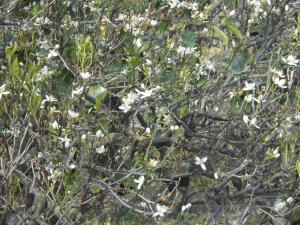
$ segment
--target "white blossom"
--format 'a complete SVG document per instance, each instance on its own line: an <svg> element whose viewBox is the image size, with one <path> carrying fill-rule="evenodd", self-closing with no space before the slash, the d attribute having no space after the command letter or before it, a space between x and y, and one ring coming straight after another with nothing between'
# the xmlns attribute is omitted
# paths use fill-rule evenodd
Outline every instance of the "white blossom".
<svg viewBox="0 0 300 225"><path fill-rule="evenodd" d="M66 137L64 138L60 138L58 139L62 141L63 144L64 142L64 146L67 150L69 148L71 143L71 139L70 139Z"/></svg>
<svg viewBox="0 0 300 225"><path fill-rule="evenodd" d="M82 78L83 79L87 79L91 77L93 75L91 73L87 72L81 72L80 75Z"/></svg>
<svg viewBox="0 0 300 225"><path fill-rule="evenodd" d="M299 60L297 60L295 56L291 55L289 55L289 56L285 58L283 57L281 58L283 62L287 64L292 66L296 66L298 64Z"/></svg>
<svg viewBox="0 0 300 225"><path fill-rule="evenodd" d="M187 204L182 206L182 210L181 211L183 212L189 209L192 205L193 204L189 203Z"/></svg>
<svg viewBox="0 0 300 225"><path fill-rule="evenodd" d="M173 8L177 6L180 2L177 0L169 0L168 3L171 9L172 8Z"/></svg>
<svg viewBox="0 0 300 225"><path fill-rule="evenodd" d="M136 90L138 96L142 99L152 96L154 93L155 92L160 89L160 86L157 86L154 88L146 90L148 89L144 90L146 91L141 91L137 89Z"/></svg>
<svg viewBox="0 0 300 225"><path fill-rule="evenodd" d="M55 181L58 177L62 175L62 173L57 167L56 169L52 162L51 162L46 166L45 170L46 169L48 172L49 170L50 176L48 176L48 179L51 180Z"/></svg>
<svg viewBox="0 0 300 225"><path fill-rule="evenodd" d="M116 21L122 21L126 19L128 17L124 14L120 13L118 16L118 18L116 18Z"/></svg>
<svg viewBox="0 0 300 225"><path fill-rule="evenodd" d="M157 212L156 212L152 215L155 217L159 216L162 217L167 213L170 211L168 207L164 205L156 204Z"/></svg>
<svg viewBox="0 0 300 225"><path fill-rule="evenodd" d="M145 178L143 175L141 176L137 179L134 179L134 182L138 184L137 189L140 190L145 180Z"/></svg>
<svg viewBox="0 0 300 225"><path fill-rule="evenodd" d="M126 104L121 104L123 105L119 106L119 109L123 111L125 113L127 113L131 108L131 106Z"/></svg>
<svg viewBox="0 0 300 225"><path fill-rule="evenodd" d="M45 107L45 103L47 102L51 102L49 103L53 102L57 102L57 99L51 95L49 96L47 95L45 96L46 98L42 100L40 108L44 108Z"/></svg>
<svg viewBox="0 0 300 225"><path fill-rule="evenodd" d="M6 88L6 84L3 84L0 88L0 98L1 100L3 95L7 95L11 93L10 92L5 90Z"/></svg>
<svg viewBox="0 0 300 225"><path fill-rule="evenodd" d="M196 47L192 48L193 47L187 47L179 46L176 51L177 51L178 54L183 55L190 55L194 53L196 49Z"/></svg>
<svg viewBox="0 0 300 225"><path fill-rule="evenodd" d="M259 104L263 104L261 103L266 102L266 100L265 100L263 95L260 95L256 98L253 97L253 99Z"/></svg>
<svg viewBox="0 0 300 225"><path fill-rule="evenodd" d="M245 83L245 87L241 90L246 91L251 91L255 90L255 83L248 83L246 80Z"/></svg>
<svg viewBox="0 0 300 225"><path fill-rule="evenodd" d="M50 59L58 56L59 54L56 49L52 49L54 50L50 50L50 52L48 54L47 58Z"/></svg>
<svg viewBox="0 0 300 225"><path fill-rule="evenodd" d="M281 79L278 77L272 77L272 79L274 83L275 84L279 87L285 89L283 88L287 88L286 83L286 79Z"/></svg>
<svg viewBox="0 0 300 225"><path fill-rule="evenodd" d="M285 11L288 11L289 9L289 5L285 5Z"/></svg>
<svg viewBox="0 0 300 225"><path fill-rule="evenodd" d="M104 146L104 145L99 146L101 147L96 148L95 152L98 154L101 154L105 152L106 150Z"/></svg>
<svg viewBox="0 0 300 225"><path fill-rule="evenodd" d="M126 113L132 108L131 105L135 103L134 102L138 99L138 95L133 92L129 92L131 93L128 93L126 97L122 98L123 104L118 108L120 109L125 113Z"/></svg>
<svg viewBox="0 0 300 225"><path fill-rule="evenodd" d="M289 198L285 200L278 198L277 198L273 207L274 211L278 212L276 213L281 213L285 212L286 208L287 210L287 205L292 203L293 202L293 198L291 197L290 197Z"/></svg>
<svg viewBox="0 0 300 225"><path fill-rule="evenodd" d="M278 86L279 87L284 89L287 88L286 83L286 79L280 79L277 84Z"/></svg>
<svg viewBox="0 0 300 225"><path fill-rule="evenodd" d="M259 16L257 15L261 12L263 12L262 5L260 1L258 0L248 0L248 4L254 6L254 11L256 16Z"/></svg>
<svg viewBox="0 0 300 225"><path fill-rule="evenodd" d="M147 205L147 203L145 202L141 202L140 205L141 207L145 208Z"/></svg>
<svg viewBox="0 0 300 225"><path fill-rule="evenodd" d="M231 16L235 15L236 11L235 13L235 10L232 10L229 12L229 16Z"/></svg>
<svg viewBox="0 0 300 225"><path fill-rule="evenodd" d="M53 129L58 129L59 127L59 125L57 121L55 120L51 125Z"/></svg>
<svg viewBox="0 0 300 225"><path fill-rule="evenodd" d="M247 115L243 115L243 122L246 124L248 124L250 121L249 117Z"/></svg>
<svg viewBox="0 0 300 225"><path fill-rule="evenodd" d="M274 157L276 158L280 157L280 154L278 150L280 148L277 147L273 152Z"/></svg>
<svg viewBox="0 0 300 225"><path fill-rule="evenodd" d="M152 61L150 59L146 59L146 63L144 63L148 66L151 66L152 65Z"/></svg>
<svg viewBox="0 0 300 225"><path fill-rule="evenodd" d="M243 115L243 122L248 125L249 124L257 128L257 129L261 129L260 128L256 123L257 121L255 117L251 119L248 119L250 118L246 115Z"/></svg>
<svg viewBox="0 0 300 225"><path fill-rule="evenodd" d="M39 25L43 24L46 25L51 24L51 22L49 18L44 16L40 16L42 17L37 17L35 21L36 24Z"/></svg>
<svg viewBox="0 0 300 225"><path fill-rule="evenodd" d="M179 129L179 126L177 125L173 126L175 125L171 125L170 128L171 131L174 131Z"/></svg>
<svg viewBox="0 0 300 225"><path fill-rule="evenodd" d="M141 48L142 46L142 41L139 37L138 39L136 39L134 43L137 48Z"/></svg>
<svg viewBox="0 0 300 225"><path fill-rule="evenodd" d="M76 166L75 164L71 164L67 167L69 167L69 169L73 170L74 168L75 170Z"/></svg>
<svg viewBox="0 0 300 225"><path fill-rule="evenodd" d="M245 99L245 101L249 103L252 102L253 98L253 95L251 94L247 94L249 95L246 95L244 99Z"/></svg>
<svg viewBox="0 0 300 225"><path fill-rule="evenodd" d="M71 110L68 110L68 114L71 118L75 118L79 116L79 113L76 112Z"/></svg>
<svg viewBox="0 0 300 225"><path fill-rule="evenodd" d="M146 134L150 134L151 132L150 128L148 126L146 129Z"/></svg>
<svg viewBox="0 0 300 225"><path fill-rule="evenodd" d="M152 167L156 167L158 163L158 160L152 159L150 159L150 164Z"/></svg>
<svg viewBox="0 0 300 225"><path fill-rule="evenodd" d="M210 71L215 71L216 70L215 65L212 61L208 60L207 59L204 63L205 68Z"/></svg>
<svg viewBox="0 0 300 225"><path fill-rule="evenodd" d="M84 87L78 87L77 89L73 90L72 89L72 94L71 94L73 98L75 95L81 95L83 93L84 89Z"/></svg>
<svg viewBox="0 0 300 225"><path fill-rule="evenodd" d="M98 129L95 135L96 135L96 137L100 138L104 137L104 136L103 132L99 129L99 131Z"/></svg>
<svg viewBox="0 0 300 225"><path fill-rule="evenodd" d="M86 134L82 134L81 136L81 140L84 141L87 139L87 135Z"/></svg>
<svg viewBox="0 0 300 225"><path fill-rule="evenodd" d="M199 157L195 157L195 163L196 165L200 165L203 170L206 171L207 169L205 165L206 162L208 158L206 157L205 157L201 159Z"/></svg>
<svg viewBox="0 0 300 225"><path fill-rule="evenodd" d="M250 125L252 125L256 127L257 129L261 129L260 128L256 123L257 122L256 118L252 118L250 121Z"/></svg>
<svg viewBox="0 0 300 225"><path fill-rule="evenodd" d="M276 75L281 78L285 78L285 76L282 70L277 70L276 68L272 68L270 71Z"/></svg>
<svg viewBox="0 0 300 225"><path fill-rule="evenodd" d="M38 41L38 43L39 44L41 49L45 49L48 50L49 48L49 44L47 40L42 40Z"/></svg>
<svg viewBox="0 0 300 225"><path fill-rule="evenodd" d="M216 171L214 174L214 177L217 181L219 178L218 173Z"/></svg>
<svg viewBox="0 0 300 225"><path fill-rule="evenodd" d="M49 72L48 66L43 66L43 67L38 73L35 79L36 82L39 81L45 76L50 73L52 72L50 70Z"/></svg>
<svg viewBox="0 0 300 225"><path fill-rule="evenodd" d="M134 104L134 102L138 99L138 95L133 92L132 92L128 93L128 94L126 98L122 98L123 102L126 104L130 105Z"/></svg>
<svg viewBox="0 0 300 225"><path fill-rule="evenodd" d="M159 23L155 20L150 20L150 24L151 26L155 26Z"/></svg>

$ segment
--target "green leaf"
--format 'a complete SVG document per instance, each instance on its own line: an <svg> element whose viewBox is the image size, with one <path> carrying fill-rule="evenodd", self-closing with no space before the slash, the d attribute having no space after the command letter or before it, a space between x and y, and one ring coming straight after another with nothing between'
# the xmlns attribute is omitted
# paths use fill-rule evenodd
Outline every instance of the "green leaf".
<svg viewBox="0 0 300 225"><path fill-rule="evenodd" d="M214 26L212 28L216 37L220 39L223 43L224 46L228 46L228 37L222 30L221 31L218 27Z"/></svg>
<svg viewBox="0 0 300 225"><path fill-rule="evenodd" d="M101 190L99 186L100 185L94 184L93 183L90 187L90 191L94 194L100 193L101 191Z"/></svg>
<svg viewBox="0 0 300 225"><path fill-rule="evenodd" d="M12 44L5 49L6 55L6 57L10 65L13 56L18 48L18 46L17 42L13 42L13 44Z"/></svg>
<svg viewBox="0 0 300 225"><path fill-rule="evenodd" d="M260 225L262 222L263 218L259 216L256 218L252 218L248 220L247 221L245 224L246 225Z"/></svg>
<svg viewBox="0 0 300 225"><path fill-rule="evenodd" d="M125 67L125 64L121 63L115 63L110 65L109 64L108 69L109 73L118 73L122 71Z"/></svg>
<svg viewBox="0 0 300 225"><path fill-rule="evenodd" d="M10 71L13 77L17 77L19 76L20 68L18 58L15 58L10 66Z"/></svg>
<svg viewBox="0 0 300 225"><path fill-rule="evenodd" d="M197 42L197 38L196 34L190 31L186 31L184 32L183 32L181 36L183 44L187 46L188 47L195 47Z"/></svg>
<svg viewBox="0 0 300 225"><path fill-rule="evenodd" d="M162 73L160 76L160 82L167 82L172 80L174 76L174 72L173 69L169 68L166 68Z"/></svg>
<svg viewBox="0 0 300 225"><path fill-rule="evenodd" d="M125 187L130 188L135 187L138 185L134 182L134 178L130 177L126 178L122 183Z"/></svg>
<svg viewBox="0 0 300 225"><path fill-rule="evenodd" d="M188 112L189 108L188 110L188 105L186 105L182 106L182 107L178 109L178 115L181 117L185 116Z"/></svg>
<svg viewBox="0 0 300 225"><path fill-rule="evenodd" d="M96 105L100 105L98 104L105 98L108 93L107 89L100 85L96 85L98 86L91 87L88 92L88 95L92 97L96 100ZM86 101L86 106L91 106L92 104L90 102Z"/></svg>
<svg viewBox="0 0 300 225"><path fill-rule="evenodd" d="M201 88L202 87L207 83L208 79L206 77L202 78L203 77L199 78L196 82L198 88Z"/></svg>
<svg viewBox="0 0 300 225"><path fill-rule="evenodd" d="M233 96L234 97L230 98L229 103L231 107L230 108L231 112L234 114L239 115L240 113L242 102L242 100L240 96L235 96L237 95Z"/></svg>
<svg viewBox="0 0 300 225"><path fill-rule="evenodd" d="M42 101L41 97L34 93L33 92L31 99L31 107L33 108L31 108L34 112L35 113L37 112L40 107L41 101Z"/></svg>
<svg viewBox="0 0 300 225"><path fill-rule="evenodd" d="M230 70L234 73L238 73L242 71L247 63L248 59L246 54L244 53L237 53L232 60L231 64L230 65Z"/></svg>
<svg viewBox="0 0 300 225"><path fill-rule="evenodd" d="M297 160L296 165L296 169L300 177L300 160Z"/></svg>
<svg viewBox="0 0 300 225"><path fill-rule="evenodd" d="M67 95L69 93L70 89L70 82L72 78L72 74L65 70L60 71L62 72L55 73L55 80L54 78L55 85L55 89L59 94L63 95ZM48 79L49 76L45 76L45 79ZM43 78L42 81L44 80Z"/></svg>
<svg viewBox="0 0 300 225"><path fill-rule="evenodd" d="M165 31L167 29L168 25L169 25L167 21L163 21L159 24L158 28L157 33L156 31L157 35L158 35Z"/></svg>
<svg viewBox="0 0 300 225"><path fill-rule="evenodd" d="M105 98L108 92L107 89L106 89L100 85L96 85L98 86L95 86L91 88L90 89L88 93L90 96L96 99L101 101L102 100Z"/></svg>
<svg viewBox="0 0 300 225"><path fill-rule="evenodd" d="M300 220L300 207L296 208L292 211L292 222L296 222ZM295 223L294 223L292 224L297 224Z"/></svg>
<svg viewBox="0 0 300 225"><path fill-rule="evenodd" d="M236 25L230 22L229 23L228 21L227 26L232 32L232 33L236 35L236 37L238 37L241 41L243 38L243 36L241 32Z"/></svg>
<svg viewBox="0 0 300 225"><path fill-rule="evenodd" d="M134 178L132 177L126 177L126 174L122 173L120 173L116 172L113 177L113 178L115 181L120 180L122 180L122 182L121 182L124 186L126 188L131 188L136 187L136 183L134 182Z"/></svg>

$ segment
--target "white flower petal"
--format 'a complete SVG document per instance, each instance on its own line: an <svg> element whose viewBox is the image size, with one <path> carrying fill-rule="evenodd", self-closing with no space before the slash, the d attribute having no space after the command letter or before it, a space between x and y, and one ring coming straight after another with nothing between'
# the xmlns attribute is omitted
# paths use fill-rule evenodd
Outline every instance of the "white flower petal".
<svg viewBox="0 0 300 225"><path fill-rule="evenodd" d="M248 124L250 121L249 117L247 115L243 115L243 122L246 124Z"/></svg>
<svg viewBox="0 0 300 225"><path fill-rule="evenodd" d="M202 164L200 165L203 170L206 171L207 169L205 165L206 164Z"/></svg>

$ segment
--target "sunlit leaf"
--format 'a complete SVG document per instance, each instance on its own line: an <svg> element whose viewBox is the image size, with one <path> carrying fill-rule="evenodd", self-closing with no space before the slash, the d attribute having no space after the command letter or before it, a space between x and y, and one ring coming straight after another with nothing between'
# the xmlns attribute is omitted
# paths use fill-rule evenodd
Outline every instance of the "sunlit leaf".
<svg viewBox="0 0 300 225"><path fill-rule="evenodd" d="M238 37L241 41L243 38L243 36L241 32L235 24L229 22L228 21L227 26L233 33L234 35L235 33L236 37Z"/></svg>
<svg viewBox="0 0 300 225"><path fill-rule="evenodd" d="M228 37L222 30L221 31L218 27L214 26L212 28L216 37L220 39L223 43L224 46L228 46L229 40L228 42Z"/></svg>

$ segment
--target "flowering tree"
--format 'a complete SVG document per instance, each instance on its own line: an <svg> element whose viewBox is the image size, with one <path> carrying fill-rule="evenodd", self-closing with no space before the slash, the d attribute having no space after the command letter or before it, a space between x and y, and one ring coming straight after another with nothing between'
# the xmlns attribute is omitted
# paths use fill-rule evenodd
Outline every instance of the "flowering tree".
<svg viewBox="0 0 300 225"><path fill-rule="evenodd" d="M196 1L164 0L142 1L120 0L116 1L100 0L89 1L43 0L38 1L4 0L0 7L0 138L0 206L1 224L212 224L298 224L300 219L299 190L300 159L299 155L300 89L298 84L299 68L300 3L295 1L262 0Z"/></svg>

